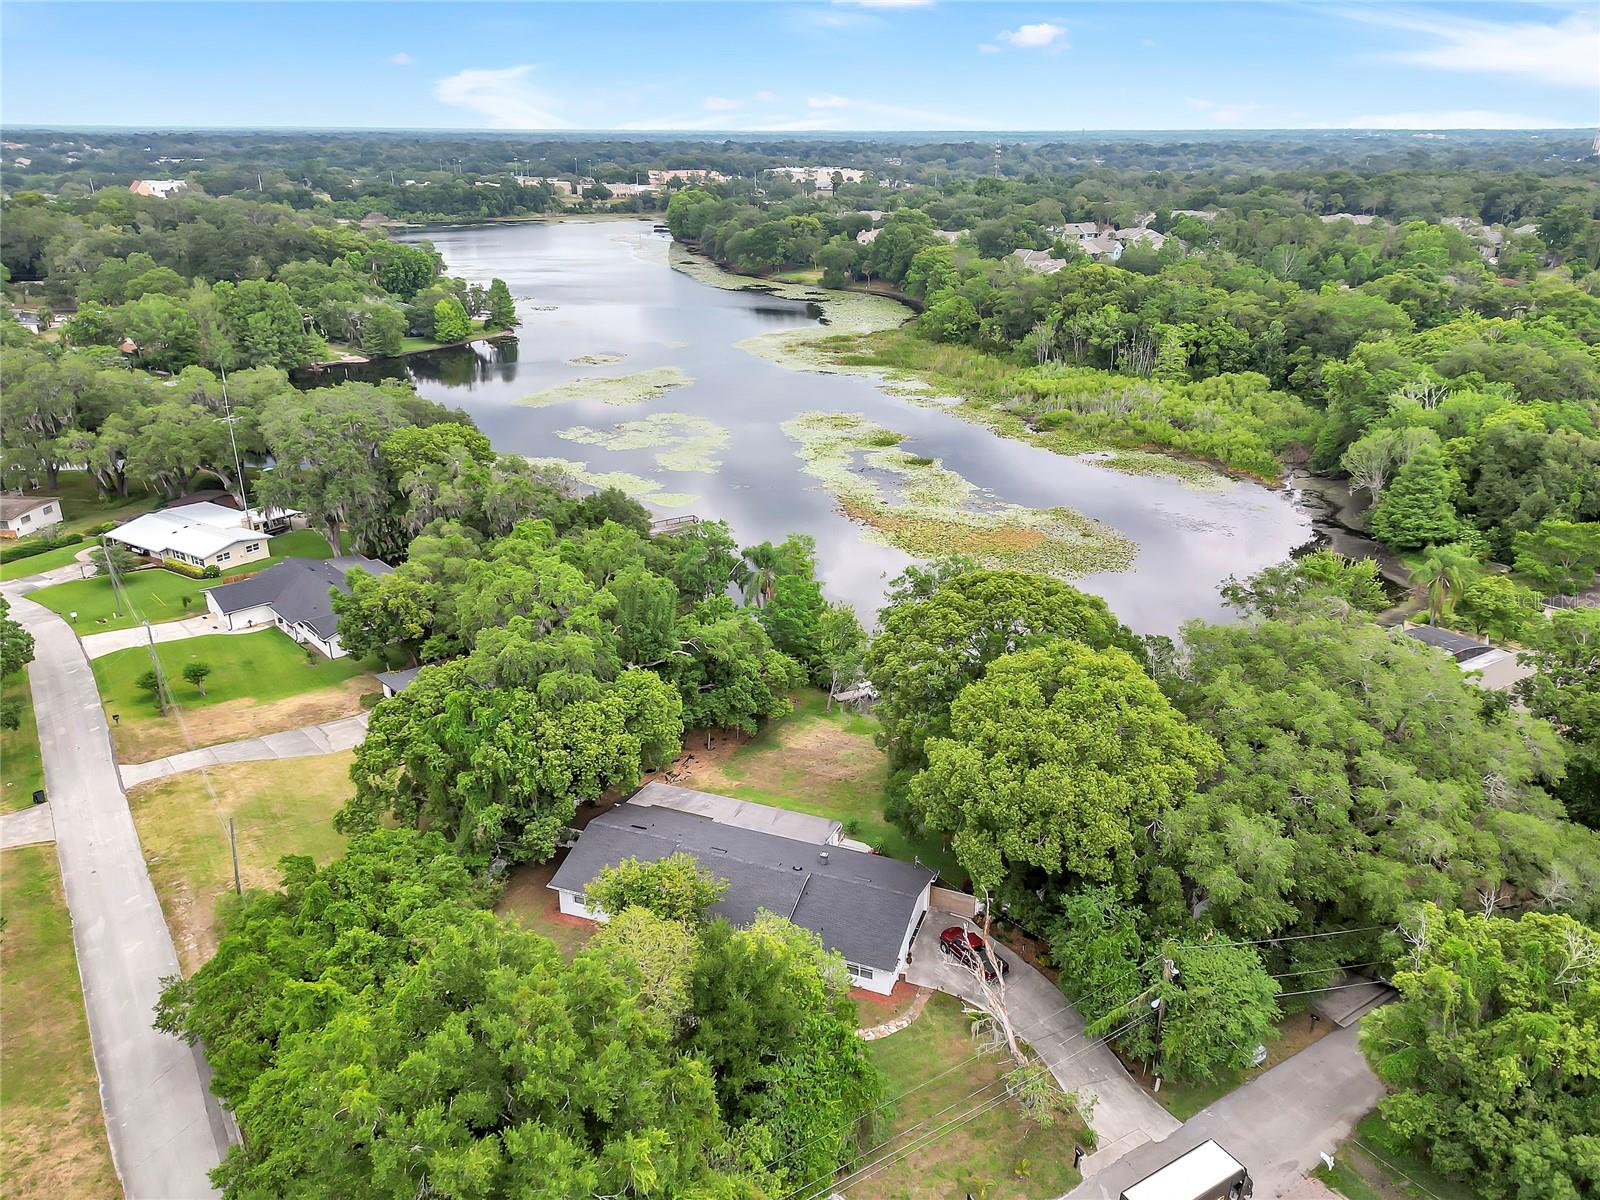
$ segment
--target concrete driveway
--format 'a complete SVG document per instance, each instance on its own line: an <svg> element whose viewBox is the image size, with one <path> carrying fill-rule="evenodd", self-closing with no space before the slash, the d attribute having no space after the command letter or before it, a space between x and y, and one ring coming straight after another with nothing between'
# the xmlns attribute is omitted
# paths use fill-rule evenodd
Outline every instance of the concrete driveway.
<svg viewBox="0 0 1600 1200"><path fill-rule="evenodd" d="M1005 983L1005 1000L1014 1026L1051 1070L1061 1088L1095 1101L1091 1122L1099 1140L1099 1148L1083 1162L1085 1173L1101 1168L1147 1142L1163 1140L1181 1128L1180 1123L1138 1086L1110 1050L1083 1036L1083 1020L1054 984L1014 953L1003 948L999 951L1012 966ZM939 933L946 927L964 923L949 914L930 910L915 938L907 980L952 994L976 1008L983 1008L981 992L970 972L944 955L938 947Z"/></svg>
<svg viewBox="0 0 1600 1200"><path fill-rule="evenodd" d="M1122 1190L1207 1139L1215 1140L1246 1165L1254 1181L1256 1198L1273 1200L1294 1188L1319 1161L1319 1152L1332 1153L1383 1094L1383 1087L1369 1069L1357 1043L1358 1026L1335 1031L1201 1111L1163 1142L1141 1147L1089 1178L1070 1194L1071 1200L1116 1200Z"/></svg>
<svg viewBox="0 0 1600 1200"><path fill-rule="evenodd" d="M35 636L35 659L29 671L51 812L112 1156L127 1196L136 1200L185 1200L216 1195L207 1176L229 1146L231 1127L208 1089L209 1069L200 1051L151 1027L162 977L178 974L178 962L119 779L103 711L88 659L67 623L7 585L13 616Z"/></svg>
<svg viewBox="0 0 1600 1200"><path fill-rule="evenodd" d="M153 623L147 631L143 625L127 629L98 632L80 631L84 651L90 659L96 659L123 649L147 646L152 639L159 644L216 634L243 634L261 631L266 626L258 626L252 629L229 630L221 619L207 613L177 620Z"/></svg>
<svg viewBox="0 0 1600 1200"><path fill-rule="evenodd" d="M188 771L228 763L317 756L353 748L365 738L369 714L364 712L332 721L202 748L143 763L124 763L119 768L123 786L128 787Z"/></svg>

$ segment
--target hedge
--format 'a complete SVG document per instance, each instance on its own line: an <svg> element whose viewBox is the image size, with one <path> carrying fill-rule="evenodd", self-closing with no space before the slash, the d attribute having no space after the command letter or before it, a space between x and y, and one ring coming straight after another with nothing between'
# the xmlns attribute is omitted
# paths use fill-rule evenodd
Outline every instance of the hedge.
<svg viewBox="0 0 1600 1200"><path fill-rule="evenodd" d="M0 562L12 562L41 554L53 550L82 543L89 539L85 534L63 534L55 536L37 536L22 540L11 541L0 544Z"/></svg>

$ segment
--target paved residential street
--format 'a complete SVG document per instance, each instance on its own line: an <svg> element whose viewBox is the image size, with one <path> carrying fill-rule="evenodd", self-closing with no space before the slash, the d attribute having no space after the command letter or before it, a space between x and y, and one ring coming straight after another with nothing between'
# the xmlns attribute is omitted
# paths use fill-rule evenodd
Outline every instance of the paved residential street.
<svg viewBox="0 0 1600 1200"><path fill-rule="evenodd" d="M1166 1138L1182 1126L1134 1082L1110 1050L1082 1036L1083 1018L1069 1005L1057 987L1013 952L1001 951L1012 966L1006 981L1006 1000L1013 1024L1048 1066L1062 1088L1095 1101L1091 1122L1101 1146L1084 1164L1111 1162L1141 1145ZM913 943L912 962L907 977L910 982L949 993L981 1008L981 994L970 972L957 965L937 947L941 929L960 922L949 914L929 911Z"/></svg>
<svg viewBox="0 0 1600 1200"><path fill-rule="evenodd" d="M1294 1188L1319 1161L1319 1152L1332 1152L1383 1093L1382 1086L1370 1070L1358 1047L1358 1026L1335 1031L1200 1112L1164 1141L1141 1147L1091 1177L1070 1194L1071 1200L1115 1200L1122 1190L1203 1141L1213 1138L1251 1171L1258 1200L1273 1200Z"/></svg>
<svg viewBox="0 0 1600 1200"><path fill-rule="evenodd" d="M25 588L6 587L13 614L35 637L36 658L29 672L60 862L113 1158L127 1195L135 1200L176 1200L215 1195L206 1176L228 1147L230 1125L206 1087L209 1071L200 1052L151 1028L161 977L178 973L176 956L120 783L93 674L77 638L64 621L19 595Z"/></svg>
<svg viewBox="0 0 1600 1200"><path fill-rule="evenodd" d="M121 765L119 769L123 786L128 787L207 766L238 762L317 756L356 747L365 736L369 714L364 712L336 720L198 749L143 763Z"/></svg>

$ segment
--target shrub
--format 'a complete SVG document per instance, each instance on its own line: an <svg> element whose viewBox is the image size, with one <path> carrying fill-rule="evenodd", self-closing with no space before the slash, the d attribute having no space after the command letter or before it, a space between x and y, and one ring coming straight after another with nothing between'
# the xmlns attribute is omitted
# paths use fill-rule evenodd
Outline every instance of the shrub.
<svg viewBox="0 0 1600 1200"><path fill-rule="evenodd" d="M164 559L161 566L174 573L193 579L214 578L221 574L216 567L200 567L174 559ZM208 575L207 572L216 572L216 575Z"/></svg>
<svg viewBox="0 0 1600 1200"><path fill-rule="evenodd" d="M86 540L83 534L63 534L56 536L38 536L6 543L0 546L0 562L10 562L45 553L52 550L79 544Z"/></svg>

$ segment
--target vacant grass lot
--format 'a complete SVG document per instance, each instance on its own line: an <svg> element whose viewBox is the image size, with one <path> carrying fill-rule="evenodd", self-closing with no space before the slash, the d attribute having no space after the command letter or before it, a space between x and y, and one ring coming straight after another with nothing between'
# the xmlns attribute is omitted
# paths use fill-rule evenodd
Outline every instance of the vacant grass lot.
<svg viewBox="0 0 1600 1200"><path fill-rule="evenodd" d="M360 696L377 688L360 661L350 657L328 660L308 652L276 628L251 633L209 635L158 645L157 652L182 716L162 714L152 694L137 687L137 680L151 668L148 647L131 647L94 660L92 666L107 714L121 717L111 731L120 761L140 762L188 749L328 720L360 711ZM186 663L205 661L213 670L204 682L205 694L182 677Z"/></svg>
<svg viewBox="0 0 1600 1200"><path fill-rule="evenodd" d="M18 730L0 730L0 812L7 812L30 807L34 790L44 787L42 765L37 728L26 667L0 679L0 699L10 700L14 697L20 701L20 721Z"/></svg>
<svg viewBox="0 0 1600 1200"><path fill-rule="evenodd" d="M1320 1165L1313 1173L1349 1200L1477 1200L1477 1193L1467 1185L1449 1179L1435 1171L1425 1160L1400 1145L1382 1118L1374 1111L1361 1120L1350 1138L1335 1152L1335 1166L1332 1170Z"/></svg>
<svg viewBox="0 0 1600 1200"><path fill-rule="evenodd" d="M204 590L221 581L191 579L160 568L150 568L121 575L125 597L117 595L109 576L97 576L41 588L29 594L29 598L38 602L69 621L80 635L97 632L135 627L147 619L153 624L205 613ZM76 621L69 615L77 612Z"/></svg>
<svg viewBox="0 0 1600 1200"><path fill-rule="evenodd" d="M1004 1051L973 1059L974 1046L960 1002L946 994L932 995L918 1020L899 1032L868 1044L868 1053L887 1076L887 1095L903 1095L894 1107L890 1128L875 1140L906 1134L868 1157L870 1162L928 1139L926 1145L850 1186L851 1200L944 1200L969 1194L989 1200L1044 1200L1064 1194L1080 1181L1072 1164L1075 1141L1083 1137L1081 1126L1063 1121L1046 1130L1024 1120L1015 1102L1007 1101L930 1139L930 1135L1002 1091L996 1083L1010 1066Z"/></svg>
<svg viewBox="0 0 1600 1200"><path fill-rule="evenodd" d="M5 980L0 1007L0 1158L5 1164L5 1194L16 1197L108 1197L120 1194L109 1151L66 906L53 844L10 849L0 854L0 914L6 922L0 936L0 972Z"/></svg>
<svg viewBox="0 0 1600 1200"><path fill-rule="evenodd" d="M793 715L768 725L759 735L727 755L702 763L691 737L686 786L840 820L849 835L893 857L918 860L940 872L942 882L957 887L965 878L953 855L936 837L911 838L884 818L886 760L873 741L876 721L836 706L826 712L826 695L815 688L797 693Z"/></svg>
<svg viewBox="0 0 1600 1200"><path fill-rule="evenodd" d="M353 792L348 776L353 750L312 758L231 764L187 773L137 787L129 793L129 803L155 887L174 938L183 972L189 975L215 953L217 904L233 891L233 877L226 822L234 817L242 883L247 888L274 888L282 878L277 864L284 855L309 855L321 866L340 854L346 840L332 828L332 816Z"/></svg>

